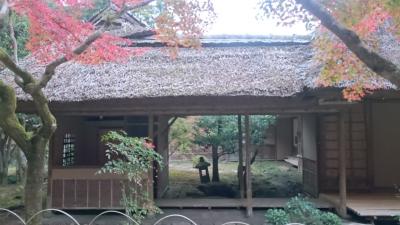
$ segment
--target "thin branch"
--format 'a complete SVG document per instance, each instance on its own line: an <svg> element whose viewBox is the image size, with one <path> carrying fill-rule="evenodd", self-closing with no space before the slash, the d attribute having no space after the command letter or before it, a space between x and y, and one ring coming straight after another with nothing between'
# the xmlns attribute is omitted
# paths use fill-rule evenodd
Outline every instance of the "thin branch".
<svg viewBox="0 0 400 225"><path fill-rule="evenodd" d="M8 14L9 9L9 5L7 0L3 0L1 5L0 12L0 29L4 26L5 22L4 22Z"/></svg>
<svg viewBox="0 0 400 225"><path fill-rule="evenodd" d="M50 63L46 66L44 74L43 74L38 86L37 85L37 89L44 88L50 80L55 73L55 69L62 64L67 62L70 60L65 56L63 56L59 58ZM92 43L102 36L103 32L102 30L98 30L92 34L79 46L74 50L73 49L73 54L75 55L79 55L85 51Z"/></svg>
<svg viewBox="0 0 400 225"><path fill-rule="evenodd" d="M15 112L16 110L16 98L14 89L0 80L0 127L2 128L6 135L10 136L21 149L25 152L31 149L30 136L23 126L22 126L17 117Z"/></svg>
<svg viewBox="0 0 400 225"><path fill-rule="evenodd" d="M34 83L34 79L32 75L28 72L19 67L13 60L4 50L0 48L0 61L9 69L13 72L15 76L19 76L23 80L24 84Z"/></svg>
<svg viewBox="0 0 400 225"><path fill-rule="evenodd" d="M144 1L129 7L124 4L120 11L115 15L111 17L107 18L107 22L105 24L103 28L96 31L92 34L78 47L74 50L73 49L73 54L75 55L79 55L89 48L90 45L99 38L101 37L104 32L105 29L110 25L112 21L120 17L125 13L131 10L139 8L149 4L150 3L154 1L155 0L144 0ZM46 86L51 79L55 73L56 68L62 64L68 62L69 60L66 56L62 56L54 61L47 65L44 73L39 83L36 88L38 89L46 87Z"/></svg>
<svg viewBox="0 0 400 225"><path fill-rule="evenodd" d="M134 5L130 7L126 7L126 10L129 11L139 8L143 7L151 3L152 2L156 1L154 0L145 0L141 1L141 2Z"/></svg>
<svg viewBox="0 0 400 225"><path fill-rule="evenodd" d="M337 22L333 16L320 4L314 0L295 0L300 4L308 11L320 20L322 25L328 29L338 37L361 61L373 71L377 74L393 83L398 87L400 87L400 68L395 64L391 61L385 58L376 52L372 50L366 45L362 41L358 35L353 31L345 27L341 24Z"/></svg>
<svg viewBox="0 0 400 225"><path fill-rule="evenodd" d="M14 23L14 18L12 17L12 13L10 12L9 24L10 36L12 41L13 47L13 55L15 63L18 64L18 44L17 40L15 36Z"/></svg>

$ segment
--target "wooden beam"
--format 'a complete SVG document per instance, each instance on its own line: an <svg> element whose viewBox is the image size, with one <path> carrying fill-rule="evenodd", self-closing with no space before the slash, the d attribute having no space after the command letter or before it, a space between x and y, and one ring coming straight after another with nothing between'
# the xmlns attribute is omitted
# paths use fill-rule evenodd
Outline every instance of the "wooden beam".
<svg viewBox="0 0 400 225"><path fill-rule="evenodd" d="M244 199L245 194L244 191L245 191L244 186L243 167L243 140L242 121L242 116L240 115L237 116L238 120L238 158L239 156L238 162L239 160L238 167L238 172L239 176L238 178L239 182L240 198L243 199Z"/></svg>
<svg viewBox="0 0 400 225"><path fill-rule="evenodd" d="M105 100L97 100L81 102L51 102L50 107L53 112L58 115L115 115L146 115L150 114L159 115L200 115L204 114L215 115L227 115L250 114L254 115L258 114L263 115L270 113L289 113L308 112L316 110L327 111L335 111L336 107L323 106L325 107L318 106L316 99L304 99L296 97L291 98L269 97L240 96L210 97L198 96L200 97L170 97L148 98ZM18 112L34 112L34 105L30 102L18 102Z"/></svg>
<svg viewBox="0 0 400 225"><path fill-rule="evenodd" d="M252 201L252 192L251 171L251 161L250 136L250 119L249 115L245 115L245 142L246 162L246 197L247 201L246 202L247 216L250 217L253 215Z"/></svg>
<svg viewBox="0 0 400 225"><path fill-rule="evenodd" d="M344 110L340 112L339 119L340 142L339 155L339 192L340 196L339 201L339 205L338 212L341 217L347 217L347 184L346 163L347 159L346 158L346 133L345 118L347 114L348 113Z"/></svg>

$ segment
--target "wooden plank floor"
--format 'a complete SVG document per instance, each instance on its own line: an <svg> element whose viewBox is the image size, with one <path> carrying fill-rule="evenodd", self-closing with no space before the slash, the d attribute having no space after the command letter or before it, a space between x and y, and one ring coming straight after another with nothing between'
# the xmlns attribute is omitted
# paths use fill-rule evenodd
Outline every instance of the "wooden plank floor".
<svg viewBox="0 0 400 225"><path fill-rule="evenodd" d="M242 207L246 202L239 199L211 198L195 198L197 199L189 198L185 198L181 199L156 199L156 205L161 208L215 208L238 208ZM290 198L253 198L253 208L280 208L284 206ZM327 201L322 200L318 199L309 199L319 208L328 209L333 207L333 205Z"/></svg>
<svg viewBox="0 0 400 225"><path fill-rule="evenodd" d="M358 193L356 194L348 194L347 208L352 211L356 214L360 216L367 217L390 217L400 215L400 198L393 193L368 193L362 194ZM329 201L333 204L337 204L339 200L339 196L335 194L321 194L321 197Z"/></svg>

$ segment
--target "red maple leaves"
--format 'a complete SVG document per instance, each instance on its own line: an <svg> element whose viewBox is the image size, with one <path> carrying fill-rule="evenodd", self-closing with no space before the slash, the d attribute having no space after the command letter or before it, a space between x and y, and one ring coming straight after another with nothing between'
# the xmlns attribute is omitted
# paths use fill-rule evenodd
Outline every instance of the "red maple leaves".
<svg viewBox="0 0 400 225"><path fill-rule="evenodd" d="M347 87L343 91L343 97L350 101L357 101L362 99L366 94L383 87L376 82L376 74L372 71L359 60L356 55L349 50L340 40L324 29L322 29L315 43L317 51L317 59L322 63L323 67L318 81L321 86L343 86ZM397 35L395 34L389 34L398 24L399 14L394 13L398 10L393 6L387 7L387 0L353 0L351 1L337 1L328 7L337 20L346 26L354 30L364 42L373 50L379 51L380 44L379 39L384 31L388 35Z"/></svg>
<svg viewBox="0 0 400 225"><path fill-rule="evenodd" d="M26 16L30 22L29 31L30 37L26 47L40 63L47 63L62 56L82 62L92 64L111 61L122 60L129 58L133 54L137 52L125 47L132 44L131 40L121 38L105 33L100 36L85 52L77 57L73 52L88 36L95 32L95 26L92 24L81 19L81 13L83 9L93 6L93 0L54 0L50 2L42 0L17 0L11 2L12 9L20 15ZM116 5L129 4L139 4L140 0L133 0L127 1L115 0Z"/></svg>

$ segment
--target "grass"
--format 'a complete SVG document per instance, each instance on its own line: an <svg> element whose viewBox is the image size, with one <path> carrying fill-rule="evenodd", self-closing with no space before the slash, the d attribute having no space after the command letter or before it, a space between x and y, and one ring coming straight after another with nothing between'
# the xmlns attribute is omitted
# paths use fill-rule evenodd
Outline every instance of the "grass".
<svg viewBox="0 0 400 225"><path fill-rule="evenodd" d="M12 166L13 167L9 167L8 174L8 179L9 185L0 185L0 208L15 208L19 207L23 205L23 187L24 186L15 184L16 180L16 167Z"/></svg>
<svg viewBox="0 0 400 225"><path fill-rule="evenodd" d="M0 186L0 208L16 208L23 205L23 197L22 199L23 193L23 188L21 185L17 185L13 184L13 185Z"/></svg>
<svg viewBox="0 0 400 225"><path fill-rule="evenodd" d="M278 161L260 161L254 163L252 166L252 175L253 193L254 197L290 197L295 196L302 191L302 182L301 173L295 168L284 162ZM170 177L170 190L166 193L166 198L205 197L205 194L199 191L197 187L200 185L198 170L193 168L191 162L187 161L175 161L169 163ZM238 190L237 171L237 162L220 162L219 166L221 183L237 191ZM209 167L210 176L212 176L212 166Z"/></svg>

